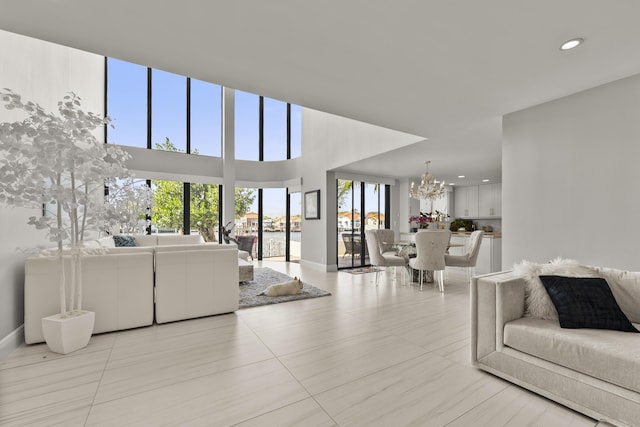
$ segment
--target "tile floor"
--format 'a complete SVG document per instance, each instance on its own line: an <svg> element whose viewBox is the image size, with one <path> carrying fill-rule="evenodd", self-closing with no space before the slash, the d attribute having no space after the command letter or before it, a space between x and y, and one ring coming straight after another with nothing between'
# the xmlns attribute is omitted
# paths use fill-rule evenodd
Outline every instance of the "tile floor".
<svg viewBox="0 0 640 427"><path fill-rule="evenodd" d="M428 286L421 292L414 286L393 282L390 272L381 277L380 286L374 285L375 274L322 273L293 263L257 262L309 282L331 292L333 296L241 310L236 313L94 336L87 348L65 356L50 353L44 345L22 346L0 363L0 426L65 426L515 426L595 426L595 421L476 369L470 365L469 294L465 275L449 274L445 294L438 293L437 287Z"/></svg>

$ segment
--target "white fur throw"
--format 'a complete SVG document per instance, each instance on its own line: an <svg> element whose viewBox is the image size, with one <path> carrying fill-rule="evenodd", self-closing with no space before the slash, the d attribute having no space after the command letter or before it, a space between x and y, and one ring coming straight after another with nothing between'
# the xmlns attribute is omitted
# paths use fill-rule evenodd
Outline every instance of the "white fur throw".
<svg viewBox="0 0 640 427"><path fill-rule="evenodd" d="M273 284L268 287L262 292L258 294L272 297L279 296L300 294L303 288L303 284L298 277L294 277L294 279L290 281L282 283L277 284Z"/></svg>
<svg viewBox="0 0 640 427"><path fill-rule="evenodd" d="M525 298L525 316L529 317L552 320L558 320L558 314L544 286L538 277L541 275L556 275L568 277L598 277L596 270L592 267L581 265L576 260L557 258L546 264L541 264L525 261L514 265L513 269L516 274L523 276L526 283Z"/></svg>

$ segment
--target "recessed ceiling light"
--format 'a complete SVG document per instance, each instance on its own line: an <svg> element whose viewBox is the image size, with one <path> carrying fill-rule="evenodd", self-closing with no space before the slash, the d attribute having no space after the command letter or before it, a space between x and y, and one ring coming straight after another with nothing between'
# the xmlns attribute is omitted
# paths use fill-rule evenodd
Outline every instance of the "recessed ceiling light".
<svg viewBox="0 0 640 427"><path fill-rule="evenodd" d="M487 179L483 179L482 182L488 182L491 180Z"/></svg>
<svg viewBox="0 0 640 427"><path fill-rule="evenodd" d="M465 176L463 175L459 175L458 178L465 178Z"/></svg>
<svg viewBox="0 0 640 427"><path fill-rule="evenodd" d="M585 39L581 38L573 38L575 39L568 40L561 44L560 49L561 51L565 51L573 49L577 47L583 43Z"/></svg>
<svg viewBox="0 0 640 427"><path fill-rule="evenodd" d="M453 183L449 183L449 185L453 185L452 186L456 184L452 182Z"/></svg>

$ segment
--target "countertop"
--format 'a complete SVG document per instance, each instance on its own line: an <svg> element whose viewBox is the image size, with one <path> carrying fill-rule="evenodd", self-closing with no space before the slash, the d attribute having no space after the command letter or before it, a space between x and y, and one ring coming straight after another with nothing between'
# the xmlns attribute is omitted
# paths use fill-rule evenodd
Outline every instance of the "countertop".
<svg viewBox="0 0 640 427"><path fill-rule="evenodd" d="M502 237L502 233L500 232L484 232L484 236L487 237L500 238ZM452 236L468 236L472 233L467 231L468 232L452 232Z"/></svg>
<svg viewBox="0 0 640 427"><path fill-rule="evenodd" d="M503 233L499 232L486 232L485 231L484 236L488 238L501 238ZM452 236L470 236L471 232L465 231L467 232L452 232ZM401 234L415 235L417 233L413 232L402 232Z"/></svg>

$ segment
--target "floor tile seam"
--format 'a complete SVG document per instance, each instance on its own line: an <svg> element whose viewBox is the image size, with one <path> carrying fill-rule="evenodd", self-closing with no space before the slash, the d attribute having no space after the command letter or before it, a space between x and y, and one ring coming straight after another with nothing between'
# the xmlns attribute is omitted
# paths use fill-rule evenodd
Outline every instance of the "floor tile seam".
<svg viewBox="0 0 640 427"><path fill-rule="evenodd" d="M93 403L92 406L99 406L120 400L147 393L169 387L212 376L247 367L253 365L267 361L277 359L275 356L257 360L244 364L223 369L203 375L181 379L136 392L122 396L102 401L98 403Z"/></svg>
<svg viewBox="0 0 640 427"><path fill-rule="evenodd" d="M343 387L351 383L356 382L361 380L388 370L409 362L424 356L431 352L424 352L403 360L386 366L351 379L349 381L339 384L333 386L322 390L315 393L310 393L311 397L315 398L315 397L338 388Z"/></svg>
<svg viewBox="0 0 640 427"><path fill-rule="evenodd" d="M269 410L246 419L242 420L230 425L229 427L235 427L252 420L262 417L266 415L302 402L308 399L312 399L333 422L338 425L331 415L327 413L325 409L313 398L314 397L310 395L300 399L289 403L283 406Z"/></svg>
<svg viewBox="0 0 640 427"><path fill-rule="evenodd" d="M183 337L195 334L204 333L209 332L214 329L218 329L230 326L231 325L224 325L222 326L211 327L195 331L192 331L184 333L178 333L166 336L157 339L161 340L170 339L174 337ZM108 333L113 333L133 331L143 331L150 326L155 329L155 328L159 328L165 325L171 325L176 324L182 322L187 322L191 319L187 319L183 320L180 320L169 323L155 324L138 328L130 329L122 331L113 331ZM199 318L198 319L214 318L220 315L212 315ZM112 346L116 345L119 337L116 337ZM129 337L124 337L120 337L120 341ZM226 313L225 315L230 313Z"/></svg>
<svg viewBox="0 0 640 427"><path fill-rule="evenodd" d="M340 338L323 343L303 348L305 349L297 350L280 354L275 354L271 348L268 349L278 358L283 357L288 357L296 354L301 353L307 352L316 349L325 347L329 344L335 343L341 340L349 340L372 332L370 331L368 332L363 332L345 337ZM266 343L262 342L265 346L270 347Z"/></svg>
<svg viewBox="0 0 640 427"><path fill-rule="evenodd" d="M322 316L326 315L323 313L316 318L315 318L298 322L296 322L296 326L300 326L311 323L316 323L322 321ZM266 331L267 332L270 330L277 330L282 328L282 326L276 326L266 329L258 329L258 330L251 328L252 332L258 334ZM336 309L330 312L335 312L339 313L343 315L347 315L351 317L355 320L362 321L362 320L357 318L349 313ZM243 319L246 325L247 322ZM251 326L247 324L248 328ZM330 311L327 311L328 314Z"/></svg>
<svg viewBox="0 0 640 427"><path fill-rule="evenodd" d="M443 427L449 426L465 416L470 412L477 408L482 406L490 400L502 393L510 387L506 384L505 387L497 391L476 404L472 407L462 413L452 420L451 420L446 424Z"/></svg>
<svg viewBox="0 0 640 427"><path fill-rule="evenodd" d="M114 346L116 342L116 339L114 339L111 344L111 346L109 349L109 353L104 362L104 366L103 367L102 372L98 381L93 395L90 402L89 409L87 412L83 425L86 426L89 420L90 415L95 404L95 401L101 386L108 365L112 355Z"/></svg>
<svg viewBox="0 0 640 427"><path fill-rule="evenodd" d="M278 361L282 366L289 374L300 386L307 394L309 396L304 399L311 398L334 423L337 427L339 425L332 415L326 411L326 410L317 400L314 396L295 374L288 368L280 358L277 358Z"/></svg>
<svg viewBox="0 0 640 427"><path fill-rule="evenodd" d="M96 353L104 352L111 349L104 348L99 350L84 352L73 354L74 353L67 354L62 357L44 360L43 360L42 356L46 353L39 355L39 359L29 363L26 363L10 367L2 368L0 366L0 372L4 371L8 371L16 369L22 369L37 365L50 363L64 359L75 357L85 356ZM51 350L46 350L49 352Z"/></svg>

